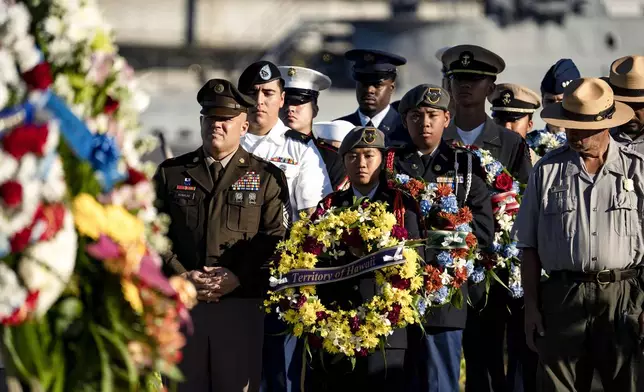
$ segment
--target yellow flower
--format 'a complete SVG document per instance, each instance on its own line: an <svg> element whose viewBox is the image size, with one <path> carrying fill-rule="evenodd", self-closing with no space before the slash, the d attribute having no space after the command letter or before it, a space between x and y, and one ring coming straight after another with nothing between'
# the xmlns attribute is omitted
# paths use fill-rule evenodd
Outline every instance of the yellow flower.
<svg viewBox="0 0 644 392"><path fill-rule="evenodd" d="M122 290L124 297L131 306L134 311L140 314L143 310L143 304L137 287L131 280L122 279L121 282Z"/></svg>
<svg viewBox="0 0 644 392"><path fill-rule="evenodd" d="M303 325L300 323L296 323L294 327L293 328L293 332L294 336L299 337L302 335L303 331Z"/></svg>
<svg viewBox="0 0 644 392"><path fill-rule="evenodd" d="M106 216L108 220L108 223L106 227L107 233L113 240L123 246L141 241L144 237L145 226L142 221L130 213L121 206L110 205L105 208Z"/></svg>
<svg viewBox="0 0 644 392"><path fill-rule="evenodd" d="M105 210L101 204L96 199L90 195L85 193L81 193L73 200L73 213L76 226L79 232L84 235L97 240L100 234L106 234L106 229L108 222Z"/></svg>
<svg viewBox="0 0 644 392"><path fill-rule="evenodd" d="M169 283L172 287L177 293L181 302L189 309L193 308L197 303L197 294L195 286L189 281L179 276L174 276L169 279Z"/></svg>

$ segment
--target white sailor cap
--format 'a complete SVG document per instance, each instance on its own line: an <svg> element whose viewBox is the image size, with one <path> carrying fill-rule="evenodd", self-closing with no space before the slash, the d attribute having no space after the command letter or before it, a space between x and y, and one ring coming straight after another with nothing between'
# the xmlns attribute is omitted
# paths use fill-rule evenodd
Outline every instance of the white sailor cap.
<svg viewBox="0 0 644 392"><path fill-rule="evenodd" d="M342 142L347 134L353 129L355 128L355 125L347 121L343 120L334 120L336 121L324 122L318 122L313 124L312 129L313 135L317 138L334 141Z"/></svg>
<svg viewBox="0 0 644 392"><path fill-rule="evenodd" d="M303 102L308 102L317 98L320 91L327 89L331 86L331 79L327 76L315 70L296 66L280 66L278 68L285 82L285 90L287 98L294 98Z"/></svg>

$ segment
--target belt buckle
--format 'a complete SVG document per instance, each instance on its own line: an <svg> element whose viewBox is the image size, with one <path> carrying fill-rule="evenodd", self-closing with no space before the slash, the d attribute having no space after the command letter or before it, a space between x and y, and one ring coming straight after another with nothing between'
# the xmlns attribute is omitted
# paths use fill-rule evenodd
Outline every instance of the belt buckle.
<svg viewBox="0 0 644 392"><path fill-rule="evenodd" d="M600 281L600 277L603 273L607 273L610 276L611 271L607 269L599 271L598 271L595 278L596 282L600 285L606 285L610 283L610 281L608 282L602 282Z"/></svg>

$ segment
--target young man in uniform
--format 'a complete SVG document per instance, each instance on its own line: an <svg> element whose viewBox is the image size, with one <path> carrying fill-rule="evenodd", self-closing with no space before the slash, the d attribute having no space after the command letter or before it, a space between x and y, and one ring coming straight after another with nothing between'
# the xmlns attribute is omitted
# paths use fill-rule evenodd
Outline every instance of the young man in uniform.
<svg viewBox="0 0 644 392"><path fill-rule="evenodd" d="M320 122L313 123L312 131L315 137L329 145L333 146L336 150L340 147L342 142L349 132L353 130L355 126L347 121L341 120L334 120L336 121Z"/></svg>
<svg viewBox="0 0 644 392"><path fill-rule="evenodd" d="M541 116L548 124L566 129L568 143L540 160L531 175L513 231L522 251L522 280L525 293L525 332L527 344L540 355L536 386L539 391L590 391L594 370L598 370L604 391L634 392L643 390L642 347L642 307L644 300L642 285L644 238L640 211L644 203L644 156L618 143L609 136L609 129L629 122L634 116L633 110L623 103L614 101L613 91L605 81L595 78L576 79L565 88L563 102L542 110ZM550 277L544 282L540 281L542 267Z"/></svg>
<svg viewBox="0 0 644 392"><path fill-rule="evenodd" d="M490 197L485 182L480 178L481 174L479 159L465 149L454 149L442 140L443 131L449 125L450 119L449 107L450 97L447 91L440 87L426 84L418 86L407 92L401 100L399 108L404 126L407 130L412 142L396 152L395 167L397 172L407 174L412 177L422 178L428 182L445 182L453 185L460 206L467 206L471 209L474 219L473 230L482 248L492 243L494 227ZM434 310L427 317L423 325L424 333L418 327L410 327L408 336L409 344L407 365L409 373L411 390L427 392L459 391L459 383L462 331L466 326L467 306L465 300L460 309L449 304ZM467 284L463 284L463 298L467 298ZM435 257L429 250L424 258L428 260Z"/></svg>
<svg viewBox="0 0 644 392"><path fill-rule="evenodd" d="M580 73L574 62L570 59L560 59L546 73L541 83L542 104L544 109L548 106L562 102L563 97L563 93L566 86L576 79L581 77ZM565 132L565 129L546 124L545 131L553 133Z"/></svg>
<svg viewBox="0 0 644 392"><path fill-rule="evenodd" d="M342 163L336 149L312 135L312 123L319 111L317 101L320 91L327 89L331 86L331 80L326 75L311 69L292 66L278 66L285 82L285 103L280 112L280 118L292 131L288 131L289 135L294 131L298 133L292 136L298 137L304 142L308 143L316 148L324 161L331 184L334 190L344 181L345 175Z"/></svg>
<svg viewBox="0 0 644 392"><path fill-rule="evenodd" d="M449 143L460 142L487 150L497 160L521 183L526 183L532 166L528 146L521 136L496 124L485 112L486 98L494 92L496 76L504 70L505 64L502 58L487 49L473 45L458 45L448 49L443 53L442 60L447 70L446 74L450 77L450 85L455 103L455 116L442 138ZM500 284L493 282L486 297L484 283L470 287L471 308L467 315L467 326L463 335L463 344L466 363L466 390L480 392L505 390L506 380L502 351L504 336L504 328L503 315L507 313L508 290Z"/></svg>
<svg viewBox="0 0 644 392"><path fill-rule="evenodd" d="M252 155L238 144L248 128L247 111L256 104L251 98L239 92L229 81L214 78L204 85L196 96L201 109L201 133L203 144L198 150L163 162L155 176L160 211L167 213L172 219L169 235L173 245L171 253L163 256L166 273L183 275L194 283L198 291L199 303L191 312L195 328L194 334L189 336L180 368L187 380L178 387L180 391L200 392L217 391L259 391L264 315L260 308L264 294L266 275L260 270L272 255L278 242L284 238L288 221L288 189L284 174L273 165Z"/></svg>
<svg viewBox="0 0 644 392"><path fill-rule="evenodd" d="M634 116L629 122L611 130L611 135L615 140L632 148L638 152L644 154L644 139L643 135L644 129L644 56L635 55L623 57L613 62L608 80L609 84L613 90L615 95L615 100L624 103L634 110Z"/></svg>
<svg viewBox="0 0 644 392"><path fill-rule="evenodd" d="M249 131L241 138L241 145L251 153L269 161L281 169L285 174L288 185L293 219L297 220L300 212L312 213L320 199L332 192L325 166L316 148L301 139L296 131L289 130L279 118L279 112L284 103L284 81L279 70L272 62L260 61L250 65L239 77L238 88L256 100L256 105L249 110ZM272 314L266 317L266 333L264 343L264 364L262 384L262 391L291 391L291 385L299 385L299 376L301 368L301 354L295 354L297 340L294 336L281 334L285 329L285 325Z"/></svg>
<svg viewBox="0 0 644 392"><path fill-rule="evenodd" d="M496 85L494 92L488 97L488 101L492 104L491 110L492 117L497 124L506 128L518 134L524 139L526 139L527 134L533 130L533 121L532 117L536 110L540 108L540 98L536 93L526 87L520 85L508 83ZM534 164L539 158L533 150L530 150L532 164Z"/></svg>
<svg viewBox="0 0 644 392"><path fill-rule="evenodd" d="M401 118L394 108L390 106L391 99L396 87L397 67L406 64L407 60L401 56L377 50L354 49L345 53L345 59L354 62L352 70L353 78L356 82L356 96L359 107L357 111L338 119L350 122L356 126L372 126L381 130L385 135L387 144L408 142L408 136L401 126Z"/></svg>

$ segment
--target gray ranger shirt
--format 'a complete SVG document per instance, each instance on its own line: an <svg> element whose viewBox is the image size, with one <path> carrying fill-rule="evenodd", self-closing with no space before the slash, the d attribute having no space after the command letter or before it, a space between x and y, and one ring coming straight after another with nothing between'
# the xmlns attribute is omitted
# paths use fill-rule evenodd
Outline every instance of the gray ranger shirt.
<svg viewBox="0 0 644 392"><path fill-rule="evenodd" d="M642 212L644 208L644 156L611 139L605 164L594 176L588 174L579 154L565 145L545 155L535 167L531 175L512 231L520 247L537 249L543 268L548 272L555 270L590 271L637 266L641 264L644 256L644 243L642 227Z"/></svg>

